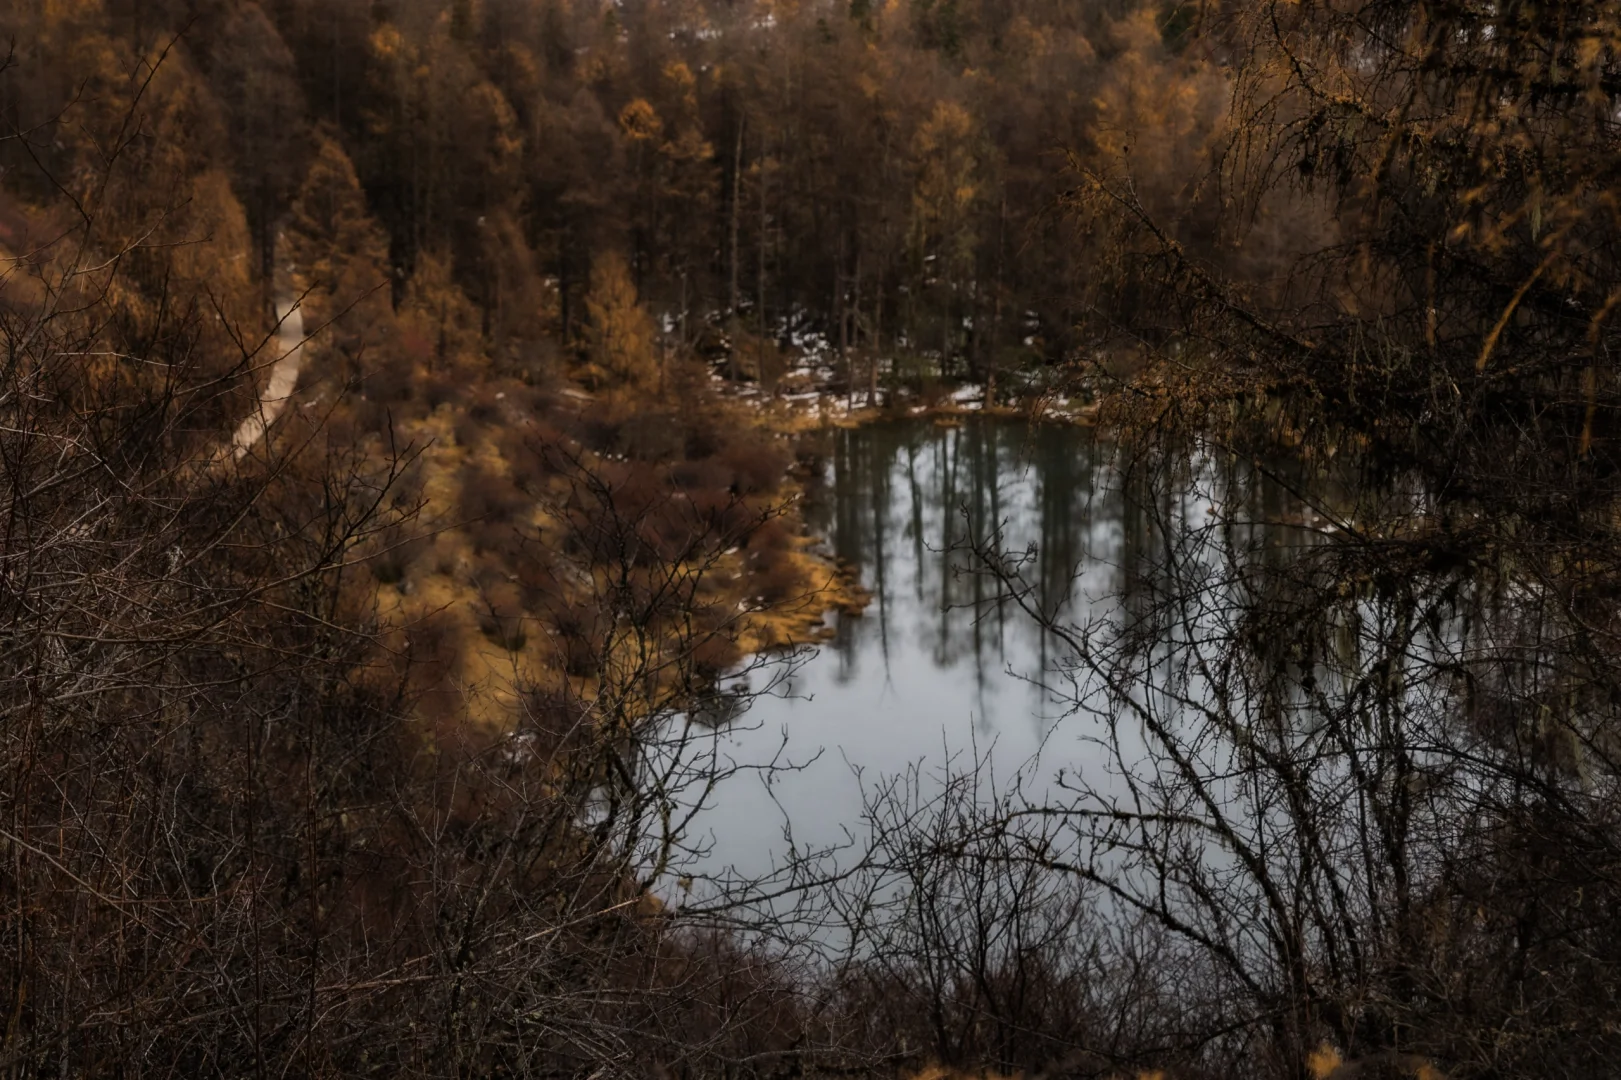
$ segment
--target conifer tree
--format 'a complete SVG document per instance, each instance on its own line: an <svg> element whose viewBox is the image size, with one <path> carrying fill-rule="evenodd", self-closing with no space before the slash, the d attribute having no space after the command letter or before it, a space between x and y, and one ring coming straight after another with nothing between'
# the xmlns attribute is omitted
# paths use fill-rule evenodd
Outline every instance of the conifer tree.
<svg viewBox="0 0 1621 1080"><path fill-rule="evenodd" d="M313 159L290 212L285 234L290 290L294 296L307 296L305 322L311 328L343 316L334 328L336 345L352 358L365 340L377 341L392 320L387 238L368 212L366 198L349 157L333 137L321 135Z"/></svg>
<svg viewBox="0 0 1621 1080"><path fill-rule="evenodd" d="M639 302L629 265L622 255L611 251L599 255L592 265L590 292L586 301L589 324L588 350L589 372L593 380L605 385L647 389L656 382L659 372L653 322Z"/></svg>
<svg viewBox="0 0 1621 1080"><path fill-rule="evenodd" d="M399 311L401 329L410 332L418 343L426 342L431 350L431 364L436 368L470 365L482 356L483 348L479 311L454 280L450 258L442 253L423 252L407 285Z"/></svg>

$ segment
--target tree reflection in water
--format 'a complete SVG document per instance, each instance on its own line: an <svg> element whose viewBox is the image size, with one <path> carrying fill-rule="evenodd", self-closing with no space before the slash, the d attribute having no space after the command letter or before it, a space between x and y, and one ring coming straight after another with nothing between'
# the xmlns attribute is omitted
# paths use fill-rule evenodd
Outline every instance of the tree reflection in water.
<svg viewBox="0 0 1621 1080"><path fill-rule="evenodd" d="M1543 1050L1514 1049L1522 1062L1569 1048L1566 1031L1597 1039L1595 1026L1549 1026L1542 1015L1599 1018L1613 1001L1617 762L1615 665L1593 598L1560 589L1588 569L1519 517L1433 496L1417 477L1252 461L1204 443L1123 453L1084 430L980 422L949 428L900 423L838 434L816 522L875 592L867 614L841 623L834 645L802 672L792 701L763 703L736 738L838 749L805 772L778 778L770 800L726 792L714 855L803 888L803 922L839 933L863 972L877 967L975 1015L1004 1008L970 983L1028 977L1107 987L1130 969L1135 992L1186 1001L1188 1053L1241 1061L1261 1046L1302 1064L1325 1037L1347 1047L1415 1047L1439 1061L1482 1060L1494 1031L1536 1028Z"/></svg>
<svg viewBox="0 0 1621 1080"><path fill-rule="evenodd" d="M1003 676L1009 663L1032 654L1043 661L1051 644L1032 621L1014 618L986 577L964 572L962 541L1005 521L1007 545L1032 545L1039 554L1038 582L1044 609L1057 613L1073 602L1088 602L1088 586L1100 584L1096 570L1114 564L1122 533L1122 500L1109 484L1110 447L1083 428L976 421L949 428L910 421L837 431L825 485L814 493L808 515L811 524L872 591L872 604L863 617L841 620L831 648L839 656L838 679L854 679L866 664L889 665L897 636L922 647L938 668L970 667L982 702L989 682Z"/></svg>
<svg viewBox="0 0 1621 1080"><path fill-rule="evenodd" d="M801 774L773 776L770 792L739 787L721 793L720 813L709 817L716 841L711 861L761 872L783 854L783 823L790 823L797 844L835 844L859 816L865 795L852 770L862 770L868 780L982 756L994 760L1000 782L1045 792L1059 768L1102 778L1110 763L1094 732L1060 723L1076 709L1073 648L1052 628L1117 619L1123 611L1146 617L1168 585L1165 546L1197 536L1247 550L1244 558L1280 566L1316 537L1299 478L1269 478L1238 462L1216 463L1208 454L1123 468L1113 445L1085 427L983 420L948 427L910 420L832 432L826 467L809 493L809 524L873 593L864 615L839 619L833 639L790 679L785 696L757 701L732 735L740 760L777 754L784 732L797 759L822 758ZM990 536L1000 557L1020 560L1031 617L973 549ZM1243 526L1218 531L1210 511L1214 502L1243 506ZM1176 540L1161 525L1169 512L1193 531ZM1056 733L1063 745L1045 750Z"/></svg>

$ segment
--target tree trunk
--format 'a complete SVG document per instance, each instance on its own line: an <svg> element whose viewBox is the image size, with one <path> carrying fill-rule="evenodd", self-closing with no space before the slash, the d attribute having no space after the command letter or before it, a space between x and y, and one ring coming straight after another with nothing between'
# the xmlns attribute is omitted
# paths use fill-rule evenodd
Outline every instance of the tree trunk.
<svg viewBox="0 0 1621 1080"><path fill-rule="evenodd" d="M1000 362L1001 325L1002 324L1000 279L998 270L998 278L995 286L996 292L990 299L990 311L989 322L982 346L984 378L982 400L984 408L989 408L995 404L996 386Z"/></svg>
<svg viewBox="0 0 1621 1080"><path fill-rule="evenodd" d="M763 384L765 380L765 347L767 330L766 315L768 218L767 207L767 163L765 155L762 151L760 162L760 178L758 258L757 281L757 320L758 334L756 379Z"/></svg>
<svg viewBox="0 0 1621 1080"><path fill-rule="evenodd" d="M884 301L884 276L881 266L875 292L875 309L873 338L869 348L869 371L868 408L878 407L878 366L882 349L882 336Z"/></svg>
<svg viewBox="0 0 1621 1080"><path fill-rule="evenodd" d="M746 119L738 117L738 138L731 149L731 292L726 312L732 318L738 318L738 236L742 221L742 133ZM733 378L739 375L734 369Z"/></svg>
<svg viewBox="0 0 1621 1080"><path fill-rule="evenodd" d="M847 348L854 350L859 350L862 271L862 254L858 245L854 266L851 303L847 312L847 320L841 320L841 335L845 336ZM854 359L853 351L848 354L846 366L847 395L846 410L853 409L855 391L854 384Z"/></svg>
<svg viewBox="0 0 1621 1080"><path fill-rule="evenodd" d="M838 239L836 259L834 264L832 306L836 327L839 368L843 371L847 387L851 378L849 344L843 283L843 271L846 249L846 236L842 226L838 230Z"/></svg>

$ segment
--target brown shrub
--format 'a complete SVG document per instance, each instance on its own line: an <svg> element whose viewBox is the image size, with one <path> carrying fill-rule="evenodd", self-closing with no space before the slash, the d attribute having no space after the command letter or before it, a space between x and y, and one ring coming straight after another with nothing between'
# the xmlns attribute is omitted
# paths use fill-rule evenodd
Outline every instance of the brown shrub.
<svg viewBox="0 0 1621 1080"><path fill-rule="evenodd" d="M390 358L383 361L361 378L361 394L369 401L386 404L410 401L414 395L412 371L409 362L403 358Z"/></svg>
<svg viewBox="0 0 1621 1080"><path fill-rule="evenodd" d="M503 415L503 400L496 397L499 391L486 387L479 390L463 412L457 417L454 427L454 433L458 444L464 447L471 447L498 432Z"/></svg>
<svg viewBox="0 0 1621 1080"><path fill-rule="evenodd" d="M754 596L767 605L781 604L804 595L808 589L797 564L788 552L778 549L764 549L753 552L749 559L749 578Z"/></svg>
<svg viewBox="0 0 1621 1080"><path fill-rule="evenodd" d="M796 539L794 531L784 520L778 517L774 517L759 522L749 533L743 545L753 553L773 553L786 551L792 549Z"/></svg>
<svg viewBox="0 0 1621 1080"><path fill-rule="evenodd" d="M390 489L390 503L396 510L414 510L422 506L425 484L424 468L421 458L417 458L399 472Z"/></svg>
<svg viewBox="0 0 1621 1080"><path fill-rule="evenodd" d="M730 487L734 475L727 466L711 458L700 460L686 460L678 462L670 467L669 480L672 486L690 492L725 491Z"/></svg>
<svg viewBox="0 0 1621 1080"><path fill-rule="evenodd" d="M606 453L614 450L618 444L621 419L610 415L604 409L594 408L569 419L567 430L585 449L598 453Z"/></svg>
<svg viewBox="0 0 1621 1080"><path fill-rule="evenodd" d="M374 539L376 552L368 562L374 575L381 584L396 584L402 581L411 566L427 548L427 540L413 526L395 525L381 532Z"/></svg>
<svg viewBox="0 0 1621 1080"><path fill-rule="evenodd" d="M746 545L765 519L765 515L745 500L725 488L696 491L688 496L694 512L705 521L717 544L723 549Z"/></svg>
<svg viewBox="0 0 1621 1080"><path fill-rule="evenodd" d="M591 721L593 714L587 702L565 685L540 686L531 690L524 701L524 733L532 739L532 749L538 754L550 757L589 747L596 736L596 727Z"/></svg>
<svg viewBox="0 0 1621 1080"><path fill-rule="evenodd" d="M461 661L463 645L462 634L455 618L448 612L438 611L404 627L406 646L399 660L410 676L424 714L433 717L453 717L459 713L462 701L452 678Z"/></svg>
<svg viewBox="0 0 1621 1080"><path fill-rule="evenodd" d="M494 436L498 452L507 464L513 485L528 496L537 497L545 491L549 479L557 474L560 458L556 448L566 445L565 436L547 420L530 420L519 426L501 426Z"/></svg>
<svg viewBox="0 0 1621 1080"><path fill-rule="evenodd" d="M795 442L793 451L794 461L792 468L799 474L805 476L818 476L822 474L826 462L831 458L833 451L832 443L825 431L818 430L801 435Z"/></svg>
<svg viewBox="0 0 1621 1080"><path fill-rule="evenodd" d="M712 418L696 413L693 420L689 423L684 448L685 457L690 460L698 460L710 458L722 449L726 441L724 434Z"/></svg>
<svg viewBox="0 0 1621 1080"><path fill-rule="evenodd" d="M434 572L447 576L454 576L460 571L462 562L453 539L446 533L434 538L432 553L432 563Z"/></svg>
<svg viewBox="0 0 1621 1080"><path fill-rule="evenodd" d="M700 556L703 552L712 551L720 539L708 520L697 512L689 500L671 497L651 507L642 515L638 531L639 546L637 562L642 565L657 563L681 563Z"/></svg>
<svg viewBox="0 0 1621 1080"><path fill-rule="evenodd" d="M594 606L584 605L564 608L556 613L553 620L554 644L558 652L561 665L567 674L578 677L588 676L597 673L601 658L602 641L607 629L602 615Z"/></svg>
<svg viewBox="0 0 1621 1080"><path fill-rule="evenodd" d="M759 437L734 439L715 458L733 473L733 489L743 495L769 494L776 491L791 462L791 455L780 442Z"/></svg>
<svg viewBox="0 0 1621 1080"><path fill-rule="evenodd" d="M630 418L619 427L615 447L616 451L633 460L648 462L668 461L681 455L686 442L685 431L679 419L667 413L650 413Z"/></svg>
<svg viewBox="0 0 1621 1080"><path fill-rule="evenodd" d="M741 661L743 654L735 639L716 629L701 637L691 648L691 658L696 676L702 681L711 681L719 678Z"/></svg>
<svg viewBox="0 0 1621 1080"><path fill-rule="evenodd" d="M481 587L477 615L480 631L492 642L509 651L515 652L522 649L527 639L526 618L520 590L516 584L503 580Z"/></svg>
<svg viewBox="0 0 1621 1080"><path fill-rule="evenodd" d="M459 400L466 388L466 378L464 374L452 371L435 371L421 381L421 396L429 411L436 409L441 405Z"/></svg>
<svg viewBox="0 0 1621 1080"><path fill-rule="evenodd" d="M560 601L562 591L553 562L553 552L543 544L520 536L515 548L506 555L506 565L520 593L523 606L530 611L544 611L555 607Z"/></svg>
<svg viewBox="0 0 1621 1080"><path fill-rule="evenodd" d="M459 509L461 517L468 522L483 522L493 525L503 525L511 522L516 514L529 500L513 484L510 478L491 472L476 464L470 464L461 470Z"/></svg>
<svg viewBox="0 0 1621 1080"><path fill-rule="evenodd" d="M564 549L595 564L628 562L640 566L648 565L662 551L669 551L675 530L669 515L670 495L650 468L608 461L596 468L596 481L577 490L569 506L570 523Z"/></svg>

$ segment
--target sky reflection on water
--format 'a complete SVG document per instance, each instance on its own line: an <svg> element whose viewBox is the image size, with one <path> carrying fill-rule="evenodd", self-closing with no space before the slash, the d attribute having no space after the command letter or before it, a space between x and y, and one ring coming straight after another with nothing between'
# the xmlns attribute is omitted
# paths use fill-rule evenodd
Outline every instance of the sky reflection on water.
<svg viewBox="0 0 1621 1080"><path fill-rule="evenodd" d="M1063 724L1067 706L1041 686L1041 677L1064 662L1066 649L973 570L963 540L988 535L1000 524L1003 552L1030 552L1025 571L1035 602L1074 625L1110 616L1137 591L1132 577L1156 563L1156 516L1200 529L1208 520L1214 485L1194 467L1187 482L1139 484L1122 475L1114 446L1087 428L986 421L950 426L904 421L830 433L824 480L809 494L808 521L838 557L854 566L874 598L864 615L839 619L835 636L796 672L780 696L762 698L724 738L727 753L742 766L764 765L786 744L785 759L806 766L799 772L738 774L721 787L701 824L712 847L702 869L711 873L729 865L748 876L769 872L791 840L802 848L836 844L860 814L862 786L920 765L925 773L987 757L999 785L1021 777L1027 793L1040 795L1061 767L1097 786L1113 786L1103 772L1107 758L1084 725ZM1289 500L1270 484L1244 485L1255 493L1252 520L1287 516ZM1280 534L1260 541L1298 544Z"/></svg>

